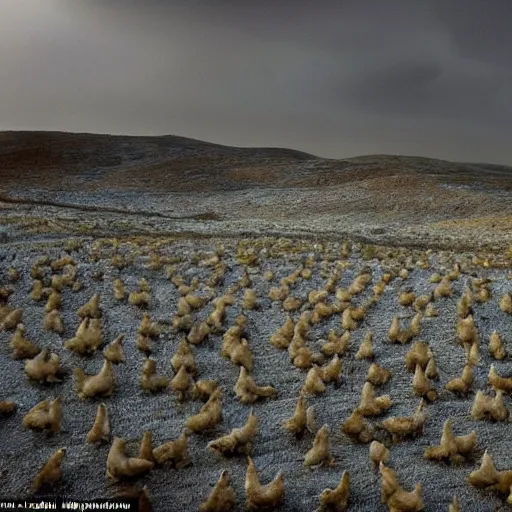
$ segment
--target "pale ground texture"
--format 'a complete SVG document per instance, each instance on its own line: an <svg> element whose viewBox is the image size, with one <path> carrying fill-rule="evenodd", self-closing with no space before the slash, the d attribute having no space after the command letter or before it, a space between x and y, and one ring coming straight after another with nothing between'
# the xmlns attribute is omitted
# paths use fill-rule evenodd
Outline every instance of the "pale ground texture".
<svg viewBox="0 0 512 512"><path fill-rule="evenodd" d="M392 281L377 304L355 330L348 352L344 356L340 387L329 384L325 393L308 401L316 410L318 426L327 424L331 433L331 450L336 462L335 467L304 468L303 458L314 438L309 434L299 441L283 429L280 422L292 415L306 372L291 365L286 351L279 351L269 344L269 337L281 326L286 316L279 303L267 299L268 290L298 267L299 261L261 257L261 267L251 278L262 308L248 313L247 337L254 356L253 377L257 383L274 385L278 391L277 399L257 402L253 410L261 422L252 455L263 482L270 481L280 469L285 474L286 496L282 511L315 511L322 489L336 486L343 471L350 471L350 510L381 512L387 509L379 502L380 478L370 466L367 445L356 445L340 433L340 426L357 404L370 362L355 360L356 349L367 331L373 331L377 363L391 370L394 377L377 392L391 395L394 404L384 417L411 415L420 400L411 391L412 375L406 372L404 356L411 346L389 345L386 340L392 316L411 317L413 310L399 305L396 292L404 285L410 285L419 296L435 288L427 279L438 267L428 270L414 269L405 283L399 278ZM456 338L456 303L469 278L466 273L454 282L455 296L435 301L441 316L424 319L418 340L426 341L434 352L441 376L436 384L440 399L427 407L428 416L423 437L391 445L390 465L407 491L421 481L426 511L445 511L456 493L464 511L487 512L506 509L503 496L470 487L465 478L478 466L483 450L488 449L499 469L512 469L512 442L509 423L474 422L469 414L476 389L490 390L486 379L491 362L487 347L489 335L495 329L503 336L508 352L512 353L512 319L498 308L498 299L512 288L506 270L476 269L478 276L491 276L492 300L475 306L475 319L480 336L481 358L470 395L462 399L442 389L449 379L460 374L466 357ZM88 262L92 242L86 241L83 248L71 254L78 264L78 279L86 285L79 293L64 289L61 313L66 330L62 336L42 331L44 304L29 299L32 281L29 268L42 253L56 258L64 254L59 242L47 245L23 244L0 245L0 283L7 283L7 270L12 265L20 271L21 279L12 285L14 292L8 304L24 307L23 321L29 338L42 347L49 347L60 355L67 371L80 366L88 372L96 372L103 362L100 350L91 357L78 356L63 348L63 341L72 337L80 322L76 310L98 291L104 315L104 341L109 342L124 332L126 362L115 367L117 385L113 396L105 399L111 419L112 433L128 440L129 453L136 454L143 431L152 430L154 445L177 438L186 418L200 409L200 401L188 401L180 405L170 391L148 396L138 385L144 355L135 348L136 329L144 313L136 307L113 299L112 282L119 275L129 291L137 289L138 280L145 276L151 285L151 319L168 323L176 310L178 291L166 277L166 268L154 272L146 269L146 257L139 257L134 265L119 271L106 259ZM0 494L15 497L27 496L30 483L45 460L60 446L69 448L63 466L63 480L51 491L56 495L84 499L112 496L115 491L104 476L109 445L98 447L87 444L85 437L91 427L99 400L82 401L77 398L71 373L59 384L44 386L29 382L23 371L23 362L11 360L8 342L12 333L3 331L0 335L0 399L16 401L19 410L13 416L0 420ZM155 511L197 511L223 469L229 470L238 501L237 511L245 508L244 480L247 460L240 456L228 459L216 455L205 448L208 441L245 423L251 406L240 404L232 390L240 369L220 356L221 336L213 335L194 349L200 379L218 379L223 391L223 420L211 434L190 436L189 447L192 465L186 469L158 468L136 482L147 485ZM478 453L460 466L425 461L422 456L426 447L439 443L442 425L447 418L453 418L454 432L460 436L476 429L478 436ZM59 396L63 398L62 431L52 436L25 430L21 423L24 414L40 400ZM212 270L191 264L191 256L199 251L213 252L216 240L182 240L160 248L161 254L184 257L175 267L186 281L197 275L203 283ZM183 336L169 329L153 344L159 372L172 377L170 359ZM373 281L354 304L364 302L383 270L376 259L364 263L356 249L349 260L353 265L343 273L338 286L346 287L364 264L371 264ZM224 260L228 267L223 284L215 289L219 295L242 277L243 266L235 262L235 240L227 241ZM326 284L320 273L321 254L317 254L312 280L300 279L292 288L292 294L305 301L308 292ZM330 329L341 327L339 314L311 328L308 345L317 350ZM224 325L229 327L241 311L239 291L235 305L229 308ZM511 358L495 363L500 375L512 376ZM276 273L271 284L261 276L269 268ZM210 303L196 314L203 319L213 308ZM104 272L103 280L92 277L98 269ZM295 255L300 259L314 252Z"/></svg>
<svg viewBox="0 0 512 512"><path fill-rule="evenodd" d="M236 244L244 237L289 236L311 243L297 254L298 260L261 258L261 268L251 278L263 308L248 312L247 336L255 358L253 375L257 383L275 385L278 398L254 404L261 425L252 452L263 483L284 471L287 495L282 511L315 511L323 488L336 486L344 469L351 473L351 510L385 511L379 501L380 479L368 462L368 445L356 445L340 433L340 427L357 404L370 362L355 360L358 345L367 331L373 331L377 362L393 371L393 379L380 390L394 399L387 416L412 414L418 403L403 361L408 346L387 345L386 336L393 315L411 316L411 309L398 305L397 289L409 283L419 295L435 287L427 279L434 270L413 269L409 281L394 280L355 332L348 353L344 356L341 386L329 385L325 394L308 400L316 409L319 425L328 424L336 466L305 469L302 458L313 442L311 434L298 441L283 429L280 422L292 415L306 372L293 367L286 354L270 346L269 339L286 318L280 303L268 300L268 290L296 268L300 259L315 252L317 259L311 281L299 280L291 291L304 301L308 291L323 286L319 263L327 254L313 242L334 241L333 254L339 258L339 240L414 248L468 251L473 254L492 253L498 263L508 262L509 268L475 269L479 276L491 275L492 301L476 306L476 319L481 341L481 361L470 396L461 399L442 389L449 379L461 373L466 356L456 340L456 302L468 280L468 273L455 282L456 295L436 302L441 316L424 320L419 340L427 341L435 354L441 374L439 400L429 406L424 436L392 446L390 464L407 490L422 481L425 511L444 511L456 493L464 511L504 510L504 498L491 492L474 490L465 479L478 465L483 450L488 448L499 469L512 469L512 443L509 423L472 422L469 413L476 389L488 389L486 377L491 363L486 344L493 329L502 334L510 354L512 350L512 319L497 308L499 297L512 289L509 278L512 238L512 172L510 167L380 155L341 160L324 159L291 150L226 147L178 137L132 137L36 132L1 132L0 143L0 286L8 283L7 269L12 265L22 274L8 303L25 308L23 319L29 339L60 354L68 374L61 384L44 387L27 381L21 361L11 360L8 342L12 333L0 332L0 400L14 400L18 405L17 414L0 422L0 494L26 497L31 481L41 465L58 447L67 446L63 480L53 493L83 499L114 495L104 475L108 445L97 448L84 441L100 401L78 401L71 373L77 365L92 373L102 367L101 351L89 358L74 355L62 346L80 324L76 310L96 292L101 293L105 343L124 332L127 362L116 367L117 389L106 401L111 418L112 433L128 440L129 453L136 454L143 431L152 430L155 445L178 437L186 418L200 409L201 401L178 403L170 391L148 396L137 385L144 357L135 347L136 329L144 313L137 308L114 300L111 282L120 274L130 292L144 275L152 286L151 318L167 323L166 331L154 345L158 371L172 377L170 359L182 337L167 327L176 310L178 291L166 277L166 268L150 272L140 256L133 265L120 271L111 265L109 254L96 263L88 259L97 238L146 236L141 246L146 248L161 236L174 237L177 241L158 250L185 258L176 268L187 280L197 274L202 284L212 270L192 264L192 254L216 249L215 237L225 237L227 273L216 293L221 294L241 278L243 269L235 260ZM250 407L240 404L233 392L239 369L219 355L222 337L214 335L194 350L201 379L217 378L223 390L223 421L212 434L190 437L191 466L185 469L157 468L136 484L148 486L155 511L193 511L205 499L223 469L229 469L241 511L245 505L244 483L246 462L241 456L226 460L205 449L208 441L245 423ZM82 238L84 248L72 253L78 264L78 279L86 285L79 293L64 289L62 312L65 329L63 336L42 331L44 304L30 300L32 262L45 253L58 258L70 239ZM478 431L478 451L473 459L457 467L422 459L424 448L440 441L442 423L452 417L456 435ZM52 437L22 429L22 416L41 399L59 396L64 400L62 431ZM364 245L350 257L353 267L344 272L339 286L346 286L365 263L371 264L374 284L383 272L377 260L362 261L373 252ZM329 329L339 327L339 314L311 328L309 344L318 350ZM241 309L239 300L228 311L225 326L230 327ZM511 359L496 363L499 374L512 376ZM276 273L270 284L261 277L268 268ZM213 308L209 303L197 316L203 319ZM363 302L371 291L371 285L354 303ZM92 277L101 268L103 280Z"/></svg>
<svg viewBox="0 0 512 512"><path fill-rule="evenodd" d="M426 158L388 155L372 155L340 160L321 158L292 150L276 148L235 148L174 136L150 137L130 137L52 132L0 132L0 229L4 224L14 237L25 227L37 232L79 235L98 233L108 236L137 233L146 234L195 233L220 236L267 235L346 237L364 242L468 250L486 249L500 251L512 244L512 169L506 166L453 162Z"/></svg>

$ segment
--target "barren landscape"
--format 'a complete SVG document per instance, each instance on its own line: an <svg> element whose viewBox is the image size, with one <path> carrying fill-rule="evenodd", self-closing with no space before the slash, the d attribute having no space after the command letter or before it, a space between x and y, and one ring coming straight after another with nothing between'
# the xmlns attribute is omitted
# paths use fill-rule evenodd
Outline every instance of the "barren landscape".
<svg viewBox="0 0 512 512"><path fill-rule="evenodd" d="M386 155L334 160L283 149L231 148L178 137L128 137L36 132L0 133L0 227L0 357L2 361L0 436L0 487L7 497L60 496L82 499L117 496L128 489L149 498L154 511L199 510L226 469L235 503L203 505L202 512L267 508L288 511L339 510L506 511L512 473L509 414L512 385L512 171L509 167ZM245 425L252 412L258 421L254 432L230 436L231 455L212 442ZM97 439L87 438L102 402L110 424ZM28 413L43 400L56 401L61 417ZM53 454L60 458L60 473L35 477ZM140 476L108 455L137 458ZM86 385L106 365L110 375L93 389ZM325 489L336 489L346 471L350 486L341 485L330 502ZM261 485L275 480L270 488L260 488L248 469L252 460ZM38 360L45 351L58 356L58 364ZM124 361L108 362L121 345ZM115 437L126 440L125 450L115 451ZM301 395L305 411L294 417ZM157 373L146 370L154 359Z"/></svg>
<svg viewBox="0 0 512 512"><path fill-rule="evenodd" d="M507 166L456 163L425 158L376 155L342 160L326 159L291 150L227 147L179 137L130 137L48 132L2 132L0 136L0 201L2 220L15 235L20 227L25 232L95 235L194 233L207 236L272 235L318 236L336 239L345 235L359 241L386 244L472 250L489 249L497 252L512 244L512 194L511 169Z"/></svg>

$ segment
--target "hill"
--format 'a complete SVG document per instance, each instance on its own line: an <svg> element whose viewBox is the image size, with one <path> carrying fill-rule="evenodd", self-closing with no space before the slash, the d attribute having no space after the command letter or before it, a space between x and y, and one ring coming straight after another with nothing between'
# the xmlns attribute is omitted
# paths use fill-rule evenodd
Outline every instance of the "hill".
<svg viewBox="0 0 512 512"><path fill-rule="evenodd" d="M462 163L410 156L372 155L338 160L321 158L303 152L277 148L243 148L224 146L177 136L140 137L54 132L0 132L0 196L9 215L14 215L12 204L19 213L21 205L40 206L37 215L60 217L51 208L74 210L66 218L76 225L77 211L89 212L81 218L84 223L100 213L91 230L120 229L116 214L133 217L132 230L189 231L206 234L216 232L227 234L269 232L335 236L343 233L375 241L410 244L507 246L512 242L512 168L498 165ZM113 216L106 221L106 212Z"/></svg>

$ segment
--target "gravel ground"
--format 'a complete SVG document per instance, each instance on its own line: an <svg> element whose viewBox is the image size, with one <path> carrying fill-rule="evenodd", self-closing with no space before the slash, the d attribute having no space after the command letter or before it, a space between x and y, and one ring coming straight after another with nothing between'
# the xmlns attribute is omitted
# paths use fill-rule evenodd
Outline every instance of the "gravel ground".
<svg viewBox="0 0 512 512"><path fill-rule="evenodd" d="M343 471L350 471L350 510L373 511L387 510L380 502L380 478L370 466L367 445L356 445L340 433L340 427L357 404L370 362L355 360L356 351L367 330L373 331L376 361L393 372L393 378L377 392L390 395L394 404L384 417L410 415L419 404L411 389L412 375L406 372L404 356L411 346L388 345L386 335L393 316L410 316L413 311L398 304L397 290L408 283L418 295L435 288L427 279L437 269L413 270L405 283L399 278L393 280L374 309L370 311L354 333L348 352L343 357L342 381L338 388L329 383L325 394L307 400L315 408L318 426L327 424L331 433L331 451L337 463L332 467L305 468L302 461L314 438L310 433L298 441L281 427L282 421L292 415L306 372L291 365L286 351L277 351L268 341L286 318L280 303L267 299L268 289L297 268L297 263L267 259L262 262L262 271L272 269L276 274L271 284L263 279L262 272L251 277L262 308L248 313L247 337L254 356L253 377L257 383L274 385L278 391L277 399L258 402L253 407L260 424L252 455L262 481L267 482L281 469L285 476L286 498L282 511L314 511L317 507L322 489L336 486ZM478 467L481 454L487 448L499 469L512 468L512 441L509 423L473 422L469 414L476 389L489 390L486 377L492 360L486 347L490 333L497 329L512 354L512 320L498 308L498 299L512 288L504 270L478 270L478 275L493 277L491 301L476 305L475 319L481 340L481 362L475 372L473 390L467 398L460 398L442 389L449 379L461 373L466 355L456 340L456 302L467 282L466 274L454 282L455 296L436 301L441 316L424 319L418 340L427 341L435 355L441 377L436 384L440 399L427 407L428 416L423 437L392 445L390 463L407 491L421 481L426 512L446 510L454 494L458 494L462 510L483 512L506 509L503 498L492 492L475 490L465 482L470 472ZM167 323L175 312L179 293L166 277L166 270L149 271L140 257L134 265L119 271L106 259L92 264L87 259L88 246L72 255L78 263L78 279L86 285L79 293L64 289L61 313L65 327L63 335L43 331L44 302L33 302L29 297L31 286L30 268L42 251L29 248L2 246L0 250L0 283L7 281L7 270L12 264L22 274L8 303L24 309L23 322L30 340L59 354L68 372L78 366L93 374L103 365L101 350L90 357L78 356L63 348L63 341L73 336L80 320L75 311L98 291L104 315L103 339L108 342L124 332L126 362L115 367L117 385L113 396L104 400L108 408L113 434L128 440L128 452L135 455L144 430L152 430L154 446L180 436L185 419L199 410L201 401L178 403L171 391L148 396L138 385L144 355L135 348L136 330L144 312L127 303L114 300L111 282L120 275L129 291L137 289L138 279L145 276L151 285L150 318ZM64 479L52 491L55 495L86 499L112 496L116 489L104 478L109 445L94 447L84 439L93 422L99 400L82 401L77 398L71 373L59 384L44 386L29 382L23 371L23 362L11 360L8 342L13 333L0 331L0 358L2 365L0 400L14 400L19 406L16 414L0 421L0 494L17 498L28 496L30 483L41 465L58 447L69 448L63 466ZM238 511L245 508L244 484L246 461L243 457L223 458L206 449L207 442L245 423L251 406L241 404L232 391L240 369L219 356L222 336L214 335L194 349L200 379L217 379L223 390L223 420L211 434L190 436L189 448L192 465L184 469L157 468L137 482L147 484L155 511L197 511L224 468L229 470L238 501ZM438 444L445 419L452 418L456 435L478 431L478 451L473 459L458 466L426 461L422 456L426 446ZM60 396L63 400L62 431L52 436L25 430L21 423L24 414L40 400ZM159 373L173 376L169 360L183 336L167 331L153 345ZM235 262L232 242L226 242L228 268L219 295L240 279L243 268ZM215 249L214 241L182 241L169 248L170 254L183 254L188 261L194 251ZM312 280L298 280L291 293L305 301L308 291L325 285L316 261ZM310 347L321 348L320 339L339 326L339 314L311 328ZM212 270L181 262L176 268L187 280L197 275L202 283ZM339 286L346 287L365 264L356 253L350 258L353 266L343 273ZM228 311L224 325L230 326L242 311L239 300ZM500 375L512 375L511 358L495 363ZM53 259L63 254L57 243L45 250ZM376 260L372 260L373 284L383 272ZM213 307L208 305L196 315L204 319ZM370 295L372 285L356 301L357 305ZM103 280L95 280L92 275L100 269L104 272Z"/></svg>

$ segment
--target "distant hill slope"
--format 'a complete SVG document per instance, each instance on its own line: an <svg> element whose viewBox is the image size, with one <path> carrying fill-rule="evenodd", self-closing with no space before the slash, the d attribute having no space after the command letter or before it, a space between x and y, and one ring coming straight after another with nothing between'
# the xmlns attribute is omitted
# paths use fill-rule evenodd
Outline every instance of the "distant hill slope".
<svg viewBox="0 0 512 512"><path fill-rule="evenodd" d="M319 158L299 151L277 148L239 148L220 145L177 136L137 137L57 132L0 132L0 175L3 185L35 186L62 189L74 189L73 178L90 178L95 185L116 188L133 188L172 192L183 192L242 189L249 187L313 187L388 176L398 173L418 174L420 178L441 177L454 184L467 184L477 178L484 183L498 184L508 190L512 184L512 168L494 165L457 163L420 157L373 155L340 160Z"/></svg>
<svg viewBox="0 0 512 512"><path fill-rule="evenodd" d="M236 171L240 167L241 176L247 164L277 167L315 159L312 155L293 150L274 148L236 148L175 136L142 137L87 134L74 134L62 132L0 132L0 175L5 183L41 184L49 188L74 187L69 178L90 176L111 186L120 187L156 187L160 192L162 187L169 191L193 189L199 184L215 188L232 188L234 183L239 183L246 177L237 178Z"/></svg>
<svg viewBox="0 0 512 512"><path fill-rule="evenodd" d="M13 198L109 211L121 211L154 214L176 218L198 219L223 222L224 230L236 226L274 225L277 229L342 232L365 231L427 238L437 232L451 232L453 240L463 236L470 240L478 236L508 243L512 235L512 167L487 164L462 163L412 156L373 155L338 160L322 158L294 150L275 148L236 148L175 136L141 137L53 132L0 132L0 199Z"/></svg>

